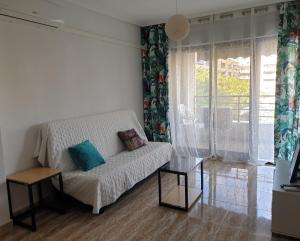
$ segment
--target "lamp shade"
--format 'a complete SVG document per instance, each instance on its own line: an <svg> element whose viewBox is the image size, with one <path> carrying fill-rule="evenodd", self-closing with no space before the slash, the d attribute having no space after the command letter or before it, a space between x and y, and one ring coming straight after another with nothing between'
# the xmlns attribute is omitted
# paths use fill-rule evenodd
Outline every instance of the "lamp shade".
<svg viewBox="0 0 300 241"><path fill-rule="evenodd" d="M188 35L190 31L190 26L188 18L186 16L177 14L177 15L172 16L167 22L165 26L165 30L167 35L171 40L178 41L185 39Z"/></svg>

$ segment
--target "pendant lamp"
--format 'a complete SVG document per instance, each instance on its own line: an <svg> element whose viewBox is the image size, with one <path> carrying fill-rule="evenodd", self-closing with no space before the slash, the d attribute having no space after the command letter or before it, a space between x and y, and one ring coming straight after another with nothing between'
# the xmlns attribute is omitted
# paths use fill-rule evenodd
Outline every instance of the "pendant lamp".
<svg viewBox="0 0 300 241"><path fill-rule="evenodd" d="M167 35L169 38L170 39L174 41L179 41L185 39L188 35L190 31L190 24L188 19L186 16L179 14L178 13L177 0L176 1L176 15L171 16L167 22L165 26L165 31Z"/></svg>

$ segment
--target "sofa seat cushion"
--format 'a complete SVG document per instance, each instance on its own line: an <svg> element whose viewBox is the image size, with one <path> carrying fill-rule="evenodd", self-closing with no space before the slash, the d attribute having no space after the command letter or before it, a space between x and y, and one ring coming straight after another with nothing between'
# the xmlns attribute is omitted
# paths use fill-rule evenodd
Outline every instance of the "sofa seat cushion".
<svg viewBox="0 0 300 241"><path fill-rule="evenodd" d="M107 159L106 163L91 170L85 172L78 170L63 173L65 192L82 202L93 206L93 212L98 214L100 208L110 204L117 200L121 195L123 193L154 172L160 167L166 163L171 159L172 151L172 146L168 143L149 142L148 144L134 151L124 151ZM55 186L58 186L55 181Z"/></svg>

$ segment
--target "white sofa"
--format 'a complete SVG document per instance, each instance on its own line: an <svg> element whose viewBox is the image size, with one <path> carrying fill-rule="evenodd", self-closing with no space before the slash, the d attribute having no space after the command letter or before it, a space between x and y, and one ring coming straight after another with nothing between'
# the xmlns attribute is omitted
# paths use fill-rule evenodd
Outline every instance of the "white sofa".
<svg viewBox="0 0 300 241"><path fill-rule="evenodd" d="M144 132L133 111L120 111L76 118L54 121L44 124L40 130L34 155L42 165L51 167L61 169L63 173L64 191L69 195L84 203L93 206L93 213L99 213L101 208L112 203L117 200L120 195L134 186L135 184L144 179L170 160L172 153L172 146L168 143L148 142ZM91 141L102 155L106 161L106 163L86 172L76 169L67 151L68 147L79 143L87 139ZM127 151L117 136L117 132L129 129L134 128L141 137L147 141L146 145L132 152ZM57 186L55 180L53 185Z"/></svg>

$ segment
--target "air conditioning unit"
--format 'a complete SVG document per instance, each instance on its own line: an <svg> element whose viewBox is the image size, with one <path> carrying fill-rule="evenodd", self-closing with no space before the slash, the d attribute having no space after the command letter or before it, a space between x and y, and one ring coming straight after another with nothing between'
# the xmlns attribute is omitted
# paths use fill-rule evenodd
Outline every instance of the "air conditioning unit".
<svg viewBox="0 0 300 241"><path fill-rule="evenodd" d="M9 19L20 21L25 21L25 22L39 25L51 28L57 29L61 27L64 23L64 21L62 20L51 20L23 13L11 10L6 9L4 8L0 8L0 17L11 18Z"/></svg>

